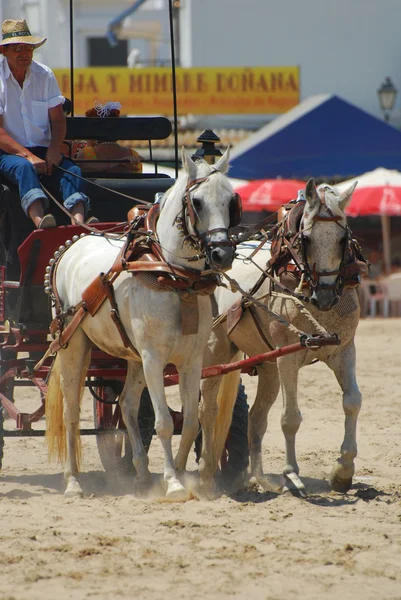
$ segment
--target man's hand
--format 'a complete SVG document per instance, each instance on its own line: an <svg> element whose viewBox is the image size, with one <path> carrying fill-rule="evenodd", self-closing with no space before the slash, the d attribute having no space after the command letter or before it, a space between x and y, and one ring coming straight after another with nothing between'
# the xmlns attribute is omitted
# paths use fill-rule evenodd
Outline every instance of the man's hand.
<svg viewBox="0 0 401 600"><path fill-rule="evenodd" d="M33 154L29 154L29 155L25 157L34 167L39 175L46 175L47 173L47 165L45 160L41 159Z"/></svg>
<svg viewBox="0 0 401 600"><path fill-rule="evenodd" d="M46 167L46 171L47 175L51 175L52 171L54 165L58 165L60 164L62 160L62 156L59 150L53 149L50 145L46 153L45 161Z"/></svg>

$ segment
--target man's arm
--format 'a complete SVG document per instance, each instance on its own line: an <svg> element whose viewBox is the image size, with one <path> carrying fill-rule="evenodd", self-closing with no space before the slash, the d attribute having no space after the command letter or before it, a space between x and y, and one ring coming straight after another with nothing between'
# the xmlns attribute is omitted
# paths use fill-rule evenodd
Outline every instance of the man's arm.
<svg viewBox="0 0 401 600"><path fill-rule="evenodd" d="M3 126L3 117L4 116L0 115L0 149L8 153L25 158L30 162L31 162L37 169L38 165L45 164L43 160L37 157L11 137L6 131Z"/></svg>
<svg viewBox="0 0 401 600"><path fill-rule="evenodd" d="M51 173L53 165L59 165L62 159L61 148L66 136L66 120L64 112L62 108L62 103L48 110L51 127L51 140L46 155L47 170L49 175Z"/></svg>

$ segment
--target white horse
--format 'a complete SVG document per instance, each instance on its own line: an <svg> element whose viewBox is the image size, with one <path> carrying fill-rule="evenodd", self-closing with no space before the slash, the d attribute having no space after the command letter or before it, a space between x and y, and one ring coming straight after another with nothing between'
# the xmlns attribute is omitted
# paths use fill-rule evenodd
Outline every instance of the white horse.
<svg viewBox="0 0 401 600"><path fill-rule="evenodd" d="M78 481L79 463L79 427L80 399L93 344L109 354L127 360L127 379L119 401L133 451L133 460L138 484L149 484L148 457L143 447L137 421L138 406L143 387L147 384L155 413L155 427L164 451L164 479L167 485L166 497L172 500L182 500L187 494L176 473L184 471L190 448L198 432L198 404L203 352L212 327L210 293L199 294L189 287L179 291L170 287L157 290L157 272L148 285L153 273L130 273L125 271L120 274L113 284L115 297L121 322L130 343L125 344L111 316L111 304L107 298L94 316L86 315L66 345L59 349L51 373L46 404L50 450L57 451L65 460L66 495L83 495ZM212 167L204 161L193 162L182 150L183 168L175 184L163 195L156 231L153 235L165 260L179 278L183 271L198 280L202 275L216 278L211 271L204 271L207 262L211 269L223 271L231 267L234 251L229 234L229 227L236 224L240 217L240 202L225 174L228 168L229 150ZM82 237L64 250L58 260L53 281L53 292L57 291L62 310L68 321L72 311L68 308L78 306L89 283L111 268L125 241L101 234L92 234ZM163 371L168 363L174 363L179 374L179 389L183 407L184 423L178 453L174 464L171 443L173 424L165 397ZM198 326L191 333L181 331L184 319L182 304L187 299L194 299L190 305L189 321L198 319ZM63 418L65 426L64 434L60 423Z"/></svg>
<svg viewBox="0 0 401 600"><path fill-rule="evenodd" d="M285 439L286 455L284 487L295 487L304 494L304 487L298 476L299 470L296 458L295 440L301 421L301 415L297 401L297 382L299 369L317 359L327 364L333 371L343 392L343 407L345 415L345 434L340 453L330 477L332 489L343 492L351 487L354 470L354 459L357 453L356 434L357 419L361 404L361 395L356 382L356 364L354 338L360 315L356 286L359 273L368 270L348 228L344 211L351 198L355 185L339 196L335 189L325 185L316 188L312 179L306 185L306 200L303 211L298 211L299 223L290 222L289 213L280 226L277 236L270 253L270 244L266 244L251 262L235 259L229 276L239 283L242 290L249 291L261 275L261 271L280 246L284 253L275 256L288 256L284 263L277 262L274 277L277 282L282 271L285 278L280 280L296 293L292 297L267 277L255 296L271 313L256 305L246 309L243 317L228 336L225 321L215 328L210 338L206 352L206 364L219 364L237 360L239 350L250 357L299 341L297 330L310 334L338 334L341 345L323 347L316 351L307 349L278 358L276 362L264 362L257 367L258 383L256 399L250 412L248 431L252 474L265 489L269 489L269 482L263 474L262 459L262 441L267 428L268 413L282 386L283 404L281 424ZM205 379L202 385L203 398L200 415L203 433L203 447L200 470L205 487L210 486L211 478L215 473L229 424L235 395L225 393L226 387L222 386L218 395L222 397L216 421L217 407L216 399L221 378ZM216 292L217 314L223 315L241 295L220 287ZM258 244L246 243L237 247L237 255L243 258L251 256ZM294 277L294 270L303 271L301 282ZM275 318L273 312L288 323L289 327ZM309 298L309 302L301 300L301 292ZM235 385L227 388L235 391Z"/></svg>

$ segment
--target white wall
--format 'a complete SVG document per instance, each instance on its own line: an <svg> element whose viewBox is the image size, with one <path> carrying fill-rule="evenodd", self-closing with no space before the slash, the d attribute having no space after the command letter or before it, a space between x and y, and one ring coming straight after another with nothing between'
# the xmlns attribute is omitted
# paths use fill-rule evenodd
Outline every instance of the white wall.
<svg viewBox="0 0 401 600"><path fill-rule="evenodd" d="M8 18L17 19L22 17L26 19L33 35L47 36L48 42L35 53L35 59L46 64L52 68L69 67L70 63L70 23L69 0L0 0L0 10L1 20ZM73 0L74 30L74 59L75 67L87 67L87 37L106 35L107 27L111 21L128 8L134 4L134 0L123 0L119 1L109 0ZM134 13L134 26L141 27L141 21L161 21L160 55L156 58L165 60L170 58L167 0L148 0L141 8ZM138 45L138 41L130 40L129 45L129 50ZM148 48L145 41L143 47Z"/></svg>
<svg viewBox="0 0 401 600"><path fill-rule="evenodd" d="M386 76L390 76L400 92L392 118L394 124L401 126L401 0L295 0L181 0L180 23L181 60L182 66L231 66L300 65L301 100L318 93L334 93L381 118L376 91ZM1 19L24 17L30 11L37 11L41 32L35 32L48 37L48 42L35 54L36 58L53 67L69 67L69 23L68 0L0 0ZM74 0L75 67L86 66L86 40L88 36L105 34L109 22L129 6L133 4L133 0L114 2L110 0ZM170 58L167 0L161 10L150 10L154 6L148 1L135 14L135 21L158 19L162 24L163 32L159 58ZM134 40L130 47L135 47Z"/></svg>
<svg viewBox="0 0 401 600"><path fill-rule="evenodd" d="M182 0L181 27L184 31L181 37L181 55L183 66L224 66L299 65L301 70L301 100L318 93L334 93L375 115L382 117L376 91L386 76L390 76L400 92L393 116L397 119L401 114L401 0L245 0Z"/></svg>

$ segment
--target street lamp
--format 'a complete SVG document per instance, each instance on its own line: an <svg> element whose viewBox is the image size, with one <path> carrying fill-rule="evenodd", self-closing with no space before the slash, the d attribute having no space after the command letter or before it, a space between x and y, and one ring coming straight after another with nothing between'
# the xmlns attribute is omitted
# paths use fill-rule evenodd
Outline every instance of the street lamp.
<svg viewBox="0 0 401 600"><path fill-rule="evenodd" d="M395 87L390 77L386 77L385 80L377 91L380 107L384 115L385 122L389 122L390 118L390 114L394 107L395 101L398 91Z"/></svg>

